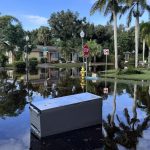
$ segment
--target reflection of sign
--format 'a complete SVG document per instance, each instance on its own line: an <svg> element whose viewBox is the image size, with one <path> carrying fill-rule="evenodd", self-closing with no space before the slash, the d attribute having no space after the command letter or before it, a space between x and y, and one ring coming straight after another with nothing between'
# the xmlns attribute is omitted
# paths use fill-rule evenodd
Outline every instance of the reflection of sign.
<svg viewBox="0 0 150 150"><path fill-rule="evenodd" d="M103 91L104 94L108 94L108 88L104 88Z"/></svg>
<svg viewBox="0 0 150 150"><path fill-rule="evenodd" d="M103 51L104 55L109 55L109 49L104 49Z"/></svg>
<svg viewBox="0 0 150 150"><path fill-rule="evenodd" d="M89 57L89 48L87 44L85 44L83 48L83 51L84 57Z"/></svg>

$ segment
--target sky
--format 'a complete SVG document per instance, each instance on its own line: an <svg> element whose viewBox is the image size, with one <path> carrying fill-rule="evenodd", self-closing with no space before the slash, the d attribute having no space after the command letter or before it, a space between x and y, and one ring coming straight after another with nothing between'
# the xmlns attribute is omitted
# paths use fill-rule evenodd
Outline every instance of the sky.
<svg viewBox="0 0 150 150"><path fill-rule="evenodd" d="M69 9L74 12L79 12L80 16L80 18L86 17L88 21L95 24L95 25L102 24L100 25L105 25L109 19L109 17L104 17L102 13L101 15L98 11L94 15L90 16L90 10L95 0L0 0L0 9L1 15L10 15L14 16L20 20L25 30L32 30L40 27L41 26L48 26L47 20L48 20L53 12L57 12L62 10L66 10ZM140 20L147 21L148 21L149 18L148 13L145 13L141 18ZM120 20L118 20L118 24L122 23L123 24L126 26L126 16L125 16ZM146 0L149 2L150 4L150 0ZM135 22L132 22L132 26L134 23Z"/></svg>

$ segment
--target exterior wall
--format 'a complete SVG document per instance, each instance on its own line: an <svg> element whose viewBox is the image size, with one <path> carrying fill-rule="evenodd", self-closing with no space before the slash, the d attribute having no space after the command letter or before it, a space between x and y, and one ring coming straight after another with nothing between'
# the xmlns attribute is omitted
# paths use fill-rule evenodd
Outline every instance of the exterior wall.
<svg viewBox="0 0 150 150"><path fill-rule="evenodd" d="M51 53L50 57L51 55L51 61L55 61L59 60L59 53L58 52L55 52Z"/></svg>
<svg viewBox="0 0 150 150"><path fill-rule="evenodd" d="M6 56L8 57L8 64L12 64L14 61L14 57L11 51L10 52L6 52Z"/></svg>
<svg viewBox="0 0 150 150"><path fill-rule="evenodd" d="M28 56L29 59L34 57L37 58L37 59L40 63L41 59L40 52L31 52Z"/></svg>
<svg viewBox="0 0 150 150"><path fill-rule="evenodd" d="M70 54L72 55L72 60L70 61L74 62L77 62L78 60L78 55L79 54L75 53Z"/></svg>

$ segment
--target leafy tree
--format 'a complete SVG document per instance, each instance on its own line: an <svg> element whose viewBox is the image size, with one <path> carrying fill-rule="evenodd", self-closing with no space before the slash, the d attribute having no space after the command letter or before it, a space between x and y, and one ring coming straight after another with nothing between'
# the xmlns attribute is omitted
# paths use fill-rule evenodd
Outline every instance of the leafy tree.
<svg viewBox="0 0 150 150"><path fill-rule="evenodd" d="M143 14L145 10L146 10L150 11L150 6L148 5L146 0L140 0L142 1L136 0L126 0L124 3L125 6L124 7L122 10L122 14L123 14L128 11L128 19L127 23L129 27L130 24L133 16L134 18L135 16L135 66L137 69L138 63L138 59L139 43L139 19Z"/></svg>
<svg viewBox="0 0 150 150"><path fill-rule="evenodd" d="M49 40L50 40L51 34L50 29L48 27L42 26L38 29L37 35L38 41L44 45L45 47L47 45Z"/></svg>
<svg viewBox="0 0 150 150"><path fill-rule="evenodd" d="M132 52L134 48L134 40L133 36L134 36L132 32L128 31L129 32L124 31L126 32L119 32L118 35L118 47L120 55L123 55L123 52L130 51L128 52Z"/></svg>
<svg viewBox="0 0 150 150"><path fill-rule="evenodd" d="M120 2L122 1L114 0L97 0L93 5L91 9L91 14L95 13L98 9L101 12L105 11L104 12L104 14L105 16L109 14L111 15L110 19L110 23L112 21L114 21L114 41L115 57L115 68L117 71L118 67L118 56L117 41L117 15L121 9Z"/></svg>
<svg viewBox="0 0 150 150"><path fill-rule="evenodd" d="M1 51L10 51L12 52L15 57L16 55L16 50L18 50L22 51L25 43L24 38L24 31L21 24L18 19L12 16L0 16L0 32L1 36L0 37L0 42L1 40L0 45Z"/></svg>
<svg viewBox="0 0 150 150"><path fill-rule="evenodd" d="M63 11L51 14L49 21L48 19L48 22L50 26L53 37L54 38L56 39L55 42L53 41L55 44L59 45L60 48L61 46L62 56L63 54L68 61L71 52L77 52L81 51L81 48L79 48L79 45L81 45L81 42L80 35L81 30L82 28L85 32L88 25L84 24L86 23L86 19L85 18L81 19L79 19L79 15L76 11L76 13L74 13L69 10L65 11L67 12ZM92 32L91 34L88 36L91 36ZM88 34L87 32L86 35Z"/></svg>

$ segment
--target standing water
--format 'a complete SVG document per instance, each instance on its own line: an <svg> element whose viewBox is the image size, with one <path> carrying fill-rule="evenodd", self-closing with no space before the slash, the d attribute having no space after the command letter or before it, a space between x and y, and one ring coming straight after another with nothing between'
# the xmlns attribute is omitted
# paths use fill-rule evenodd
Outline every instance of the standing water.
<svg viewBox="0 0 150 150"><path fill-rule="evenodd" d="M83 90L80 86L80 80L79 69L75 68L69 69L48 69L46 72L41 69L29 74L30 83L26 85L24 74L14 74L13 71L0 72L0 144L0 150L29 150L27 149L38 150L78 150L109 149L113 150L122 149L134 149L141 150L139 149L149 150L150 146L150 127L149 129L150 121L150 85L145 82L128 81L112 80L105 79L87 81ZM48 137L39 141L30 131L30 121L29 106L31 101L45 101L52 98L85 92L86 90L102 97L102 112L100 112L100 117L102 114L103 120L102 125L98 125L65 133ZM108 88L108 94L104 92L104 88Z"/></svg>

